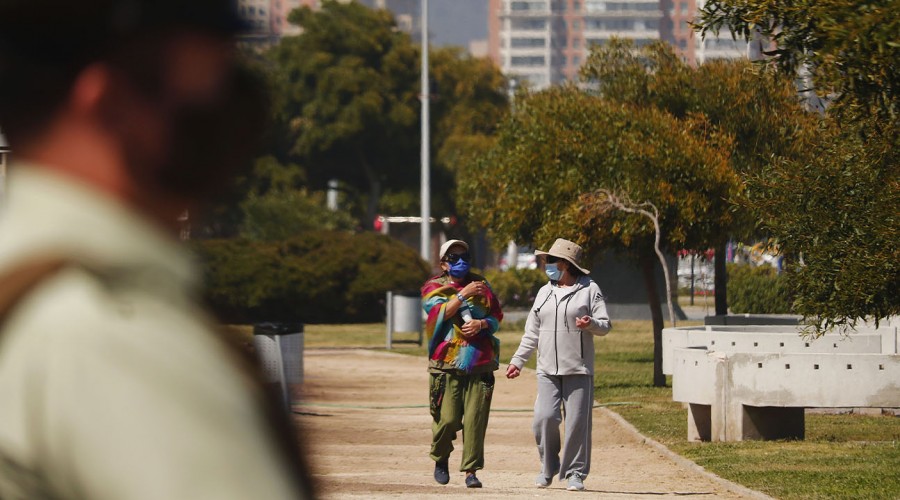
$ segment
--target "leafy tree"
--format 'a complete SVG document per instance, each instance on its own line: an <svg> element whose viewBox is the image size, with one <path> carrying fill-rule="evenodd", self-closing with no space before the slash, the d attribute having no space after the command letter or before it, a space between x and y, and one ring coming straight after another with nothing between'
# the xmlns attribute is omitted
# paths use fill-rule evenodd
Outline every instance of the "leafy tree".
<svg viewBox="0 0 900 500"><path fill-rule="evenodd" d="M716 33L725 26L735 35L748 39L755 28L775 45L766 53L771 56L770 61L792 76L804 65L812 70L818 94L835 96L838 104L856 118L872 113L881 120L896 120L900 110L900 46L897 36L900 31L900 3L896 0L805 0L790 2L774 2L766 0L708 0L701 9L698 30L704 35L708 32Z"/></svg>
<svg viewBox="0 0 900 500"><path fill-rule="evenodd" d="M311 187L325 186L329 178L336 178L366 201L364 220L370 222L378 211L383 194L389 194L388 208L417 212L418 198L405 196L401 193L418 191L420 184L420 51L407 34L397 28L389 11L369 9L356 2L324 1L320 10L299 9L291 13L291 21L304 29L300 35L283 39L268 55L278 94L278 127L284 149L277 154L281 161L296 161L306 166ZM503 75L486 59L472 58L450 48L434 50L430 57L432 78L431 147L435 157L431 167L435 209L452 210L451 197L455 166L474 151L483 150L495 124L506 109Z"/></svg>
<svg viewBox="0 0 900 500"><path fill-rule="evenodd" d="M290 21L304 29L301 35L285 38L268 54L281 96L279 118L288 136L289 156L300 159L308 168L309 179L313 186L324 186L329 178L336 178L368 194L367 219L372 221L383 186L415 186L418 179L411 168L418 158L418 64L417 53L407 35L397 29L390 13L384 10L371 10L356 2L344 3L325 1L318 12L306 7L291 12Z"/></svg>
<svg viewBox="0 0 900 500"><path fill-rule="evenodd" d="M773 41L769 62L793 78L802 66L810 70L818 94L831 97L834 104L827 112L808 160L776 157L769 167L751 180L751 203L786 255L796 259L789 284L795 297L795 307L821 331L832 326L851 327L860 319L873 319L900 312L895 243L898 233L897 202L900 185L897 147L900 77L897 61L900 57L900 3L895 0L858 1L840 0L789 2L769 2L758 0L711 0L704 5L698 27L703 34L725 27L746 39L754 28Z"/></svg>
<svg viewBox="0 0 900 500"><path fill-rule="evenodd" d="M806 155L809 131L814 130L816 118L803 111L792 83L789 79L766 73L745 60L713 60L694 69L684 63L668 44L660 42L637 49L631 40L613 39L607 46L593 48L580 73L583 79L596 85L597 92L605 99L641 107L651 107L665 111L679 118L700 115L710 127L733 138L729 152L731 169L743 177L760 171L773 157L798 158ZM752 238L758 234L758 222L753 211L749 209L743 190L735 190L729 201L740 208L735 211L731 224L709 241L715 249L716 314L727 314L725 258L725 247L729 237Z"/></svg>
<svg viewBox="0 0 900 500"><path fill-rule="evenodd" d="M822 125L815 155L804 163L780 158L751 181L751 201L787 258L788 285L794 300L794 309L816 327L818 334L835 327L845 330L851 328L861 319L877 319L900 314L900 214L900 142L897 128L880 125L886 133L876 140L860 132L860 128L872 130L872 124L840 128L829 120Z"/></svg>
<svg viewBox="0 0 900 500"><path fill-rule="evenodd" d="M487 151L492 146L497 125L508 113L507 81L489 58L474 58L465 54L458 48L448 47L434 50L430 57L431 77L435 84L430 113L434 117L432 129L432 150L436 152L433 164L433 210L444 210L448 213L456 213L454 206L456 180L461 173L461 166L471 161L474 157Z"/></svg>
<svg viewBox="0 0 900 500"><path fill-rule="evenodd" d="M659 209L662 247L670 252L683 248L704 248L733 218L726 203L741 186L728 164L729 138L710 129L709 124L694 116L679 120L660 110L611 102L569 86L521 96L515 113L501 124L496 145L465 168L459 183L459 202L471 219L482 224L495 241L532 241L542 246L561 236L571 239L596 252L609 247L634 257L642 267L654 321L655 351L654 385L665 385L661 364L662 313L655 280L654 228L646 217L606 209L606 200L601 189L627 194L630 199L651 202Z"/></svg>

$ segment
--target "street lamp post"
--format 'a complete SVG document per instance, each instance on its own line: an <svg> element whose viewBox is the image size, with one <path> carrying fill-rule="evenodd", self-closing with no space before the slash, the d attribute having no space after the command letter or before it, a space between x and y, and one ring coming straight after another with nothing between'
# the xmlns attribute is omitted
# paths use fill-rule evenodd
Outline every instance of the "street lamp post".
<svg viewBox="0 0 900 500"><path fill-rule="evenodd" d="M421 256L427 262L431 263L430 246L430 166L429 101L429 94L430 90L428 68L428 0L422 0L421 11L421 221Z"/></svg>

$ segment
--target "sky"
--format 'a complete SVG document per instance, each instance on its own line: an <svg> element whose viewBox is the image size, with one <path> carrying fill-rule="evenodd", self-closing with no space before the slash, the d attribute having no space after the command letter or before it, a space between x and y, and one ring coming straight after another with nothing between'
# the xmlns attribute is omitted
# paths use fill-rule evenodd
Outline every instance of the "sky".
<svg viewBox="0 0 900 500"><path fill-rule="evenodd" d="M470 40L487 39L487 20L488 0L429 0L429 30L432 34L431 43L438 46L451 45L456 45L467 48Z"/></svg>

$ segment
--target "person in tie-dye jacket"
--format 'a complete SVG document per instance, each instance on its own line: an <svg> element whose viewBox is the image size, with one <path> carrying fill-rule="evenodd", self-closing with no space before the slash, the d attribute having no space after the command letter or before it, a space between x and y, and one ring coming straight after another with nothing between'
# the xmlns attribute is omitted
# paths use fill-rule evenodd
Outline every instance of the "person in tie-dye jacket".
<svg viewBox="0 0 900 500"><path fill-rule="evenodd" d="M430 405L433 435L430 457L435 461L434 479L441 484L447 484L449 480L448 462L458 430L463 431L463 454L459 471L466 471L466 487L479 489L482 485L475 473L484 466L484 441L495 379L493 372L499 368L499 341L495 336L503 316L499 302L485 278L469 271L471 259L468 250L468 244L460 240L448 240L440 249L442 274L429 279L422 288L423 307L427 313L426 334L429 340Z"/></svg>

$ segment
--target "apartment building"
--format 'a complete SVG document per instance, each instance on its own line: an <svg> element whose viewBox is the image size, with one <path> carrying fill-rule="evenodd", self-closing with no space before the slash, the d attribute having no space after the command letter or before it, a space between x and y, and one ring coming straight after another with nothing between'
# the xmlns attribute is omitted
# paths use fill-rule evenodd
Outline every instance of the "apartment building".
<svg viewBox="0 0 900 500"><path fill-rule="evenodd" d="M534 88L544 88L550 85L574 79L592 44L604 44L613 36L634 39L640 45L660 38L660 25L663 15L657 0L489 0L489 54L505 74L527 81Z"/></svg>
<svg viewBox="0 0 900 500"><path fill-rule="evenodd" d="M421 39L421 6L422 0L357 0L361 3L375 9L386 9L391 11L394 15L398 28L412 36L415 41Z"/></svg>
<svg viewBox="0 0 900 500"><path fill-rule="evenodd" d="M701 65L705 60L717 59L724 59L748 57L748 42L740 38L734 39L731 32L727 28L723 28L718 34L707 33L706 39L701 40L697 34L694 41L695 62ZM704 0L697 0L697 9L702 8Z"/></svg>
<svg viewBox="0 0 900 500"><path fill-rule="evenodd" d="M703 0L489 0L488 39L488 53L505 74L516 77L538 89L568 80L574 80L592 45L604 45L613 37L632 39L638 47L661 39L671 43L679 55L690 64L700 63L707 59L721 57L745 57L746 43L732 41L730 33L723 33L717 38L702 40L690 27Z"/></svg>
<svg viewBox="0 0 900 500"><path fill-rule="evenodd" d="M238 7L240 15L251 27L251 37L263 42L276 40L282 36L295 34L299 33L299 28L288 23L288 16L291 11L302 6L307 6L318 9L319 0L238 0Z"/></svg>

